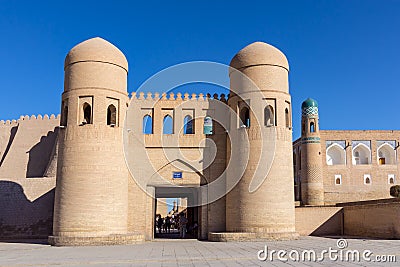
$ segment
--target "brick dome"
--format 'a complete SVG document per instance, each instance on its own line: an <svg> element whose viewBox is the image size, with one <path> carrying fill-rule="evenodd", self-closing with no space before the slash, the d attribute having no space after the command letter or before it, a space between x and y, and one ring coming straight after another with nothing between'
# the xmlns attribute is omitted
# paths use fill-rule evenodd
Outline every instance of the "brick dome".
<svg viewBox="0 0 400 267"><path fill-rule="evenodd" d="M77 45L70 50L65 59L64 68L71 64L79 62L101 62L113 64L118 66L128 71L128 63L126 58L124 54L115 46L109 42L99 37L89 39Z"/></svg>
<svg viewBox="0 0 400 267"><path fill-rule="evenodd" d="M255 42L245 47L236 54L230 62L230 66L234 68L239 70L246 67L258 65L273 65L282 67L289 71L289 66L288 61L285 55L278 49L273 46L263 42Z"/></svg>

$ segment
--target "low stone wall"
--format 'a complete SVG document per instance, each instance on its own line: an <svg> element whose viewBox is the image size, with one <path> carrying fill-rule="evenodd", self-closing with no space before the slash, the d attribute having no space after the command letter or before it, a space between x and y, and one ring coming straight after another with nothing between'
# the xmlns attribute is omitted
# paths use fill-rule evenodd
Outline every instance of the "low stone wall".
<svg viewBox="0 0 400 267"><path fill-rule="evenodd" d="M341 203L336 205L343 207L344 217L344 235L355 236L390 239L400 239L400 199L393 199L385 199L369 201L365 201L346 203Z"/></svg>
<svg viewBox="0 0 400 267"><path fill-rule="evenodd" d="M341 207L328 207L318 206L316 207L296 207L295 211L296 227L296 232L302 236L307 236L311 235L315 236L338 235L342 235L343 216L343 212Z"/></svg>

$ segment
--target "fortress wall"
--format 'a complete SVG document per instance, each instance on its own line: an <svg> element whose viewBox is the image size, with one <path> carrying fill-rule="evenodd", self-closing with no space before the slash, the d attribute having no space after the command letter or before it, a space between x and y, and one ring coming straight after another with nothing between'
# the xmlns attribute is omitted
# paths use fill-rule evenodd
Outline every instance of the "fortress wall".
<svg viewBox="0 0 400 267"><path fill-rule="evenodd" d="M339 207L317 207L296 207L295 210L296 228L296 232L303 236L307 236L311 235L315 236L334 235L341 235L343 230L342 231L343 219L343 208Z"/></svg>
<svg viewBox="0 0 400 267"><path fill-rule="evenodd" d="M56 147L57 127L59 124L59 116L49 115L40 116L22 117L19 120L0 122L0 218L0 239L27 238L46 238L51 233L52 225L55 179L55 174L57 151Z"/></svg>
<svg viewBox="0 0 400 267"><path fill-rule="evenodd" d="M400 239L400 227L399 223L400 213L400 200L392 198L393 199L386 199L349 203L337 204L343 207L344 215L344 234L351 236L358 236L375 238L396 239Z"/></svg>

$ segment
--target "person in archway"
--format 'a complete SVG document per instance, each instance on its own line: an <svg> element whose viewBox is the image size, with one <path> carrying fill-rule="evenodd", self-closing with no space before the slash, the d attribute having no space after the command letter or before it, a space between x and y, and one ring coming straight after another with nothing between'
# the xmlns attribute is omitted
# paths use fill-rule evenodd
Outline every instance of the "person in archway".
<svg viewBox="0 0 400 267"><path fill-rule="evenodd" d="M198 236L198 230L199 226L197 222L195 221L193 225L192 231L193 237L197 238Z"/></svg>
<svg viewBox="0 0 400 267"><path fill-rule="evenodd" d="M180 237L181 238L185 238L187 229L187 225L188 221L184 214L182 212L180 215L179 221Z"/></svg>
<svg viewBox="0 0 400 267"><path fill-rule="evenodd" d="M165 220L165 231L166 233L170 233L171 227L171 219L168 215Z"/></svg>
<svg viewBox="0 0 400 267"><path fill-rule="evenodd" d="M163 222L163 218L160 216L162 215L160 215L157 221L157 223L159 234L161 234L162 230Z"/></svg>

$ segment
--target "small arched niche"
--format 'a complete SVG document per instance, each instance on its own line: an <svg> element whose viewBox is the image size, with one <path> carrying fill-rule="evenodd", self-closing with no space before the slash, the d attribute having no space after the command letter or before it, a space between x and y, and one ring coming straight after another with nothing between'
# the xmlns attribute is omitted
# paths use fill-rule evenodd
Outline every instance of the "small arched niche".
<svg viewBox="0 0 400 267"><path fill-rule="evenodd" d="M143 126L142 130L143 134L153 134L153 121L151 116L149 115L145 115L143 118Z"/></svg>
<svg viewBox="0 0 400 267"><path fill-rule="evenodd" d="M290 124L290 117L288 108L286 108L285 111L285 118L286 128L290 128L291 127Z"/></svg>
<svg viewBox="0 0 400 267"><path fill-rule="evenodd" d="M250 113L249 108L245 107L243 107L240 112L241 127L243 126L247 128L251 127L250 126Z"/></svg>
<svg viewBox="0 0 400 267"><path fill-rule="evenodd" d="M353 162L353 165L366 165L371 163L371 152L369 148L364 144L362 143L360 143L354 147L353 150L353 154L352 158Z"/></svg>
<svg viewBox="0 0 400 267"><path fill-rule="evenodd" d="M184 123L183 130L183 134L194 134L194 126L192 117L189 115L188 115L184 117Z"/></svg>
<svg viewBox="0 0 400 267"><path fill-rule="evenodd" d="M386 143L383 143L377 150L378 160L378 164L381 165L392 165L396 164L396 153L392 146Z"/></svg>
<svg viewBox="0 0 400 267"><path fill-rule="evenodd" d="M264 108L264 125L267 127L275 126L274 111L273 107L270 105L269 105Z"/></svg>
<svg viewBox="0 0 400 267"><path fill-rule="evenodd" d="M63 101L63 108L61 116L61 126L67 126L68 120L68 107Z"/></svg>
<svg viewBox="0 0 400 267"><path fill-rule="evenodd" d="M83 125L88 124L92 124L92 108L90 104L86 102L83 105L83 119L82 123Z"/></svg>
<svg viewBox="0 0 400 267"><path fill-rule="evenodd" d="M166 115L163 120L163 134L173 134L173 120L171 116L170 115Z"/></svg>
<svg viewBox="0 0 400 267"><path fill-rule="evenodd" d="M206 116L204 119L203 126L203 134L208 135L212 135L213 133L213 120L210 116Z"/></svg>
<svg viewBox="0 0 400 267"><path fill-rule="evenodd" d="M315 127L315 123L313 122L311 122L310 125L310 132L313 133L316 131Z"/></svg>
<svg viewBox="0 0 400 267"><path fill-rule="evenodd" d="M112 104L108 106L107 111L107 125L114 127L117 126L117 112L116 107Z"/></svg>
<svg viewBox="0 0 400 267"><path fill-rule="evenodd" d="M364 184L368 185L371 184L371 177L366 175L364 177Z"/></svg>
<svg viewBox="0 0 400 267"><path fill-rule="evenodd" d="M346 151L339 145L334 143L328 147L326 151L326 161L327 165L345 165L346 163Z"/></svg>

